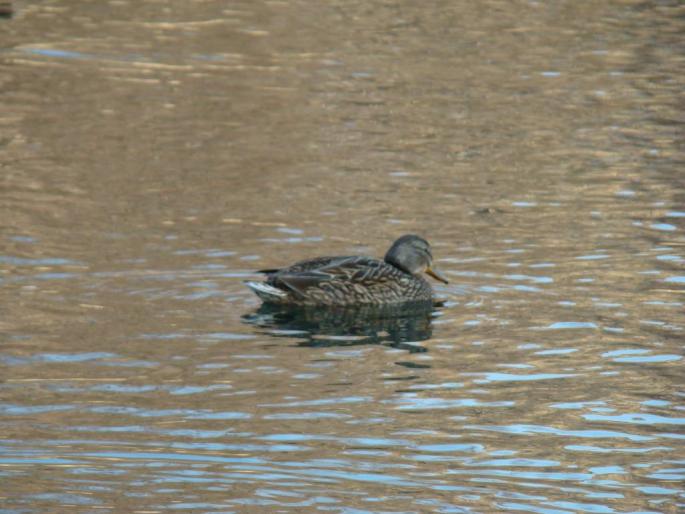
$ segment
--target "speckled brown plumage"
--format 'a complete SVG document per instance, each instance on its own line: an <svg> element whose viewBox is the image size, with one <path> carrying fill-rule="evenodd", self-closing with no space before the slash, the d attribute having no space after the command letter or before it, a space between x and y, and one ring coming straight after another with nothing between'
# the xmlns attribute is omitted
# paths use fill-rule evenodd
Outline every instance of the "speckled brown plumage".
<svg viewBox="0 0 685 514"><path fill-rule="evenodd" d="M384 260L361 256L346 256L322 257L301 261L282 269L261 270L268 275L264 283L248 282L248 286L267 303L301 305L349 306L356 305L391 305L412 302L430 302L432 298L432 287L418 272L425 271L446 283L445 278L435 270L431 270L432 257L428 243L418 236L408 235L397 240L388 252Z"/></svg>
<svg viewBox="0 0 685 514"><path fill-rule="evenodd" d="M416 277L380 260L367 257L353 256L325 257L312 260L299 262L290 267L268 274L266 283L281 290L290 292L287 303L332 305L387 304L414 301L431 301L432 291L427 281L421 277Z"/></svg>

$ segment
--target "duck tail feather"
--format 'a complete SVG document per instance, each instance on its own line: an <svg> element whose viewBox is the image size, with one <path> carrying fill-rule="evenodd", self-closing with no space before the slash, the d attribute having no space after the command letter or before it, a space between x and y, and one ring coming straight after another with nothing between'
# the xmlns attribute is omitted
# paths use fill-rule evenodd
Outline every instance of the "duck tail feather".
<svg viewBox="0 0 685 514"><path fill-rule="evenodd" d="M282 290L265 283L248 281L244 284L251 289L258 297L267 302L282 302L288 295L288 293Z"/></svg>

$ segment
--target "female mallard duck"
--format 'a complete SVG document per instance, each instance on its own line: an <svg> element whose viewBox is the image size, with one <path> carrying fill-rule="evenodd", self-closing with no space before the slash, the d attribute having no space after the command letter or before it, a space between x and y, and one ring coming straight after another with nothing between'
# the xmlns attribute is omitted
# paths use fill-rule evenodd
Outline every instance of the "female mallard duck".
<svg viewBox="0 0 685 514"><path fill-rule="evenodd" d="M439 272L432 268L432 256L429 243L421 237L414 235L404 235L395 241L382 260L361 256L322 257L298 262L291 266L279 269L259 270L267 275L266 282L245 282L265 303L292 305L316 305L339 306L368 305L395 305L407 302L424 302L432 300L432 290L430 285L419 273L423 272L445 283L449 281Z"/></svg>

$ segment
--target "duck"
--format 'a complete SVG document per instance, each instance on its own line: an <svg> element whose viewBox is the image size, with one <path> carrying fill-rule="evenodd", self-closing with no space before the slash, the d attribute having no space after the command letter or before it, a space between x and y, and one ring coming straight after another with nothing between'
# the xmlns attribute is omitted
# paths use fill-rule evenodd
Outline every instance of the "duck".
<svg viewBox="0 0 685 514"><path fill-rule="evenodd" d="M414 234L407 234L400 237L391 245L382 260L365 256L329 256L303 260L283 268L258 270L267 276L263 282L248 281L244 283L265 303L295 306L339 306L343 307L371 305L380 306L393 306L413 302L432 302L433 292L431 285L422 275L422 272L447 285L448 279L434 267L430 244L423 238Z"/></svg>

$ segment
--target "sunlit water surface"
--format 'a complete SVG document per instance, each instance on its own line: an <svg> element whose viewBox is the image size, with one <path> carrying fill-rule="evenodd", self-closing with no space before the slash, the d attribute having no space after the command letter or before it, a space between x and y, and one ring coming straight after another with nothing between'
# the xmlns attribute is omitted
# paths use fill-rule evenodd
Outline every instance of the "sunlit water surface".
<svg viewBox="0 0 685 514"><path fill-rule="evenodd" d="M676 513L685 511L685 388L682 353L685 339L685 171L683 119L685 13L681 2L316 1L15 1L15 17L0 19L0 329L0 507L3 512L173 512L493 513ZM350 318L264 309L242 283L258 270L321 254L383 254L392 239L414 231L432 241L437 263L452 281L435 289L443 305L430 312L393 317Z"/></svg>

